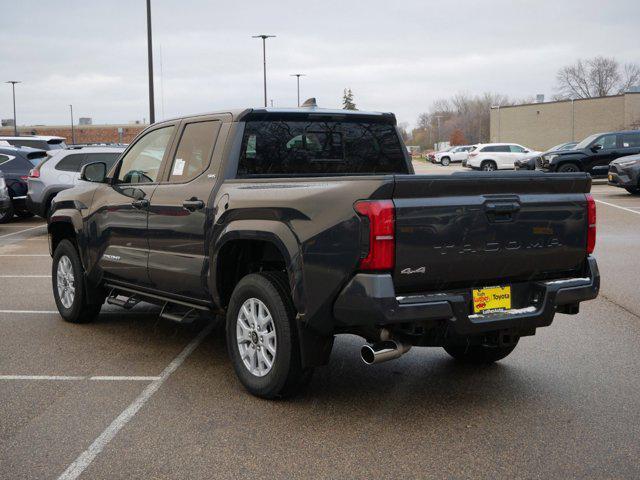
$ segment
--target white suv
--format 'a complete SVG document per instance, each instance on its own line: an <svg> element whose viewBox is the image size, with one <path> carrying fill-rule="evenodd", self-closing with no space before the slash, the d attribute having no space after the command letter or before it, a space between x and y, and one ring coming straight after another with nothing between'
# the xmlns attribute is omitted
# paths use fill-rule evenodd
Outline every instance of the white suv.
<svg viewBox="0 0 640 480"><path fill-rule="evenodd" d="M75 146L55 151L49 158L41 163L31 171L27 180L28 188L26 203L29 211L46 219L53 198L60 191L71 188L80 182L80 169L86 164L100 161L106 163L108 171L126 148L122 145L114 146Z"/></svg>
<svg viewBox="0 0 640 480"><path fill-rule="evenodd" d="M440 163L444 166L448 166L450 163L457 162L464 162L468 157L468 153L475 147L470 145L459 146L453 147L445 151L437 152L435 155L434 163Z"/></svg>
<svg viewBox="0 0 640 480"><path fill-rule="evenodd" d="M488 171L492 171L500 169L514 169L514 164L516 160L540 153L518 144L506 143L492 143L490 144L479 144L470 152L467 161L462 164L470 168Z"/></svg>

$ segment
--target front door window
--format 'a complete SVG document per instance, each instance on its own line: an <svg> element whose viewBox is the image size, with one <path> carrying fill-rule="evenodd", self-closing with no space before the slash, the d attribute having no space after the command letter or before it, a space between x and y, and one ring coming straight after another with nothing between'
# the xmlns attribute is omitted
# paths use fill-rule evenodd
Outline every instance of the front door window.
<svg viewBox="0 0 640 480"><path fill-rule="evenodd" d="M123 158L120 166L117 179L117 183L123 183L127 184L136 183L154 183L157 181L163 157L173 134L174 126L168 126L150 132L140 139L127 153Z"/></svg>

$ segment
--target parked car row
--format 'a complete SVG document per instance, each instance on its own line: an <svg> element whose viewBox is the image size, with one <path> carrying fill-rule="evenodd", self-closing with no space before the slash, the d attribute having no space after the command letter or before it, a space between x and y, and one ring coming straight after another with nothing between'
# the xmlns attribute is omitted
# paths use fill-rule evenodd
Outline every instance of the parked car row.
<svg viewBox="0 0 640 480"><path fill-rule="evenodd" d="M127 145L119 144L104 144L92 146L75 145L68 147L62 137L0 137L0 219L0 223L8 222L15 216L26 217L35 214L43 217L47 216L52 200L60 191L73 187L79 183L80 171L85 164L96 162L104 162L108 169L115 163ZM25 145L38 145L46 148L32 148Z"/></svg>

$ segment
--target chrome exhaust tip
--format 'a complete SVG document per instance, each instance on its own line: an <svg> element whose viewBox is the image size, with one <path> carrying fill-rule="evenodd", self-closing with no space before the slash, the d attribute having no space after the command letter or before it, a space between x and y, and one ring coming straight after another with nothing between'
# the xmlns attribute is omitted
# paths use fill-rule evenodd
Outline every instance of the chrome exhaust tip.
<svg viewBox="0 0 640 480"><path fill-rule="evenodd" d="M361 358L365 364L370 365L379 363L399 358L411 349L411 345L405 345L396 340L386 340L372 345L366 344L361 347Z"/></svg>

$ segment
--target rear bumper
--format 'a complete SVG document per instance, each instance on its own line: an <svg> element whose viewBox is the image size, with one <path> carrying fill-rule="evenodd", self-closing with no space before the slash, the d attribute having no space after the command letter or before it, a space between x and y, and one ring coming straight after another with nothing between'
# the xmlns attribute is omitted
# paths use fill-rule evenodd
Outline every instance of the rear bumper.
<svg viewBox="0 0 640 480"><path fill-rule="evenodd" d="M341 327L371 327L427 321L446 322L448 327L460 335L474 335L506 329L520 329L527 330L550 325L558 308L567 305L574 305L582 301L593 299L599 294L600 276L595 258L588 256L587 267L588 273L584 277L530 282L530 290L538 294L539 300L534 305L502 312L478 315L471 314L471 298L468 292L453 292L416 294L408 296L396 296L391 275L387 274L357 274L342 291L334 305L334 317Z"/></svg>
<svg viewBox="0 0 640 480"><path fill-rule="evenodd" d="M26 201L26 206L29 211L34 214L40 216L44 218L45 216L45 212L43 212L43 207L42 203L34 201L30 195L28 195Z"/></svg>
<svg viewBox="0 0 640 480"><path fill-rule="evenodd" d="M12 201L14 209L20 211L27 211L27 197L25 196L14 196L16 197L12 197Z"/></svg>

